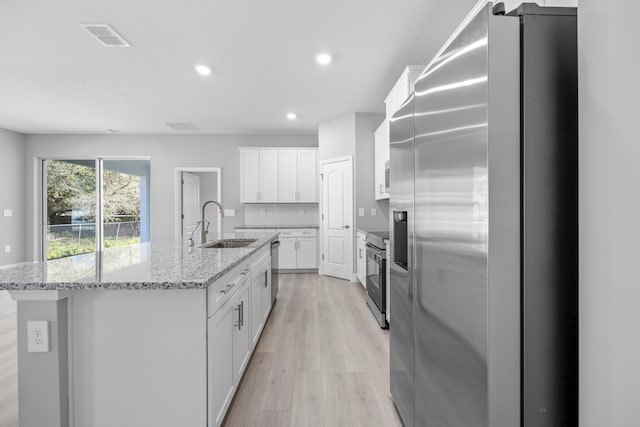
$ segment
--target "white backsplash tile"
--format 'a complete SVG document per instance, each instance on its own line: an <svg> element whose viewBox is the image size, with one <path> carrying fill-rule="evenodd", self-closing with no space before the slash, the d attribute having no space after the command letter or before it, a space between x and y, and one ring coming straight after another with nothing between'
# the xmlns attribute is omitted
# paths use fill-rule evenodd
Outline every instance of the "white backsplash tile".
<svg viewBox="0 0 640 427"><path fill-rule="evenodd" d="M319 204L244 204L244 215L245 225L250 226L254 226L263 225L267 226L290 225L311 225L315 226L319 225Z"/></svg>

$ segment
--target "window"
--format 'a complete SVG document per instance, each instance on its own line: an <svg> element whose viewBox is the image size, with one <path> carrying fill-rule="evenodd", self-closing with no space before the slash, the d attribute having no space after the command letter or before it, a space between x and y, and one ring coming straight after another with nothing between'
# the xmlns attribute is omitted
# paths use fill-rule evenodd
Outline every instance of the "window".
<svg viewBox="0 0 640 427"><path fill-rule="evenodd" d="M71 159L67 160L48 159L43 161L43 236L42 241L43 259L52 259L98 251L111 247L131 245L150 241L149 201L150 164L148 160Z"/></svg>

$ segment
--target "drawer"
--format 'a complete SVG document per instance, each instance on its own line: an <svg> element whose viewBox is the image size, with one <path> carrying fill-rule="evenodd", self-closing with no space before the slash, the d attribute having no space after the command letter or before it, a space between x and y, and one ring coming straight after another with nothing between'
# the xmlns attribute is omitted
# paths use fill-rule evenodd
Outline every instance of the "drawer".
<svg viewBox="0 0 640 427"><path fill-rule="evenodd" d="M250 260L245 260L215 282L208 286L207 291L207 313L208 317L212 317L236 291L250 276L251 268Z"/></svg>
<svg viewBox="0 0 640 427"><path fill-rule="evenodd" d="M257 266L261 264L266 258L270 256L270 250L271 246L272 245L268 244L262 248L251 255L251 268L253 269Z"/></svg>
<svg viewBox="0 0 640 427"><path fill-rule="evenodd" d="M357 232L357 241L362 242L366 242L366 234L364 232L358 231Z"/></svg>
<svg viewBox="0 0 640 427"><path fill-rule="evenodd" d="M280 233L280 237L286 238L291 237L317 237L317 229L276 229Z"/></svg>

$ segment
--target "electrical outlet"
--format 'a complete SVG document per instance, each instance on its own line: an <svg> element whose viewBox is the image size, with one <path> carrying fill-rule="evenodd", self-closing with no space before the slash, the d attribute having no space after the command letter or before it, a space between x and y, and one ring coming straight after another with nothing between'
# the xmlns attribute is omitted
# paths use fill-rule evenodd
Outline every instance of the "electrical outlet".
<svg viewBox="0 0 640 427"><path fill-rule="evenodd" d="M49 352L49 340L48 321L27 321L27 330L28 352Z"/></svg>
<svg viewBox="0 0 640 427"><path fill-rule="evenodd" d="M4 253L10 253L11 251L11 245L5 245L4 251L6 252Z"/></svg>
<svg viewBox="0 0 640 427"><path fill-rule="evenodd" d="M4 209L4 217L12 217L12 210L10 209Z"/></svg>
<svg viewBox="0 0 640 427"><path fill-rule="evenodd" d="M376 208L371 208L371 216L376 216L377 212Z"/></svg>
<svg viewBox="0 0 640 427"><path fill-rule="evenodd" d="M365 209L363 208L359 208L358 211L358 216L363 217L365 214Z"/></svg>
<svg viewBox="0 0 640 427"><path fill-rule="evenodd" d="M235 217L236 215L236 209L225 209L224 212L225 217Z"/></svg>

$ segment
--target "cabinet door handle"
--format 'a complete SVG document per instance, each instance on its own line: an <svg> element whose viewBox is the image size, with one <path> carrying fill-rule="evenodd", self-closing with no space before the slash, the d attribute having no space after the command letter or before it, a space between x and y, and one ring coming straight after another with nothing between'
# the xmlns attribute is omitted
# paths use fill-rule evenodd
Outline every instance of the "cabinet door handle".
<svg viewBox="0 0 640 427"><path fill-rule="evenodd" d="M242 329L241 318L241 304L238 304L238 305L234 307L234 311L237 310L238 312L238 320L236 324L234 325L239 329L237 330L241 330Z"/></svg>
<svg viewBox="0 0 640 427"><path fill-rule="evenodd" d="M242 300L240 304L240 328L241 330L244 325L244 300Z"/></svg>
<svg viewBox="0 0 640 427"><path fill-rule="evenodd" d="M268 284L268 270L265 270L264 275L264 287L267 288Z"/></svg>
<svg viewBox="0 0 640 427"><path fill-rule="evenodd" d="M225 288L225 289L220 290L220 293L225 294L226 294L236 285L233 283L231 284L227 284Z"/></svg>

